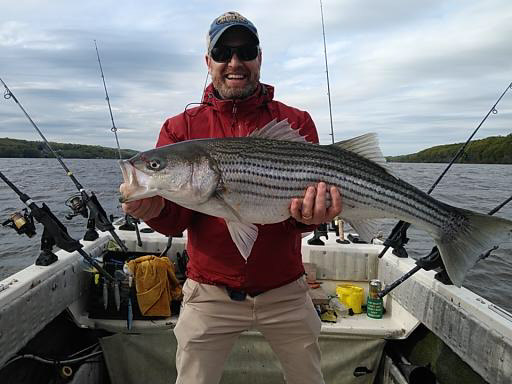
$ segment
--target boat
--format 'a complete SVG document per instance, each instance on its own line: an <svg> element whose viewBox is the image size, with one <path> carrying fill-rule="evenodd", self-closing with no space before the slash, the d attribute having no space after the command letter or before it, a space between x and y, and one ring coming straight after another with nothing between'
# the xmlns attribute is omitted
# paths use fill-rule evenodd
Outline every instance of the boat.
<svg viewBox="0 0 512 384"><path fill-rule="evenodd" d="M390 248L379 258L384 246L379 239L364 244L354 232L346 238L332 231L316 232L302 239L302 257L308 271L315 270L310 293L323 321L319 341L322 353L322 369L326 384L403 384L407 383L474 384L512 384L512 314L465 288L448 285L436 279L436 271L420 270L384 297L382 318L370 318L367 313L370 284L377 280L387 287L416 267L416 260L397 256ZM96 270L86 263L80 252L56 251L57 260L47 265L32 265L0 281L0 383L136 384L149 382L153 384L174 382L176 341L173 330L179 315L179 302L171 303L172 316L148 317L139 312L130 280L119 279L117 287L104 283ZM179 269L181 281L186 278L182 264L186 257L186 235L170 239L141 224L140 232L126 229L122 222L114 222L116 235L128 247L128 252L120 252L110 232L104 232L92 240L81 240L82 249L104 268L115 274L127 259L145 255L168 257ZM279 362L260 333L252 330L243 333L227 359L221 383L271 384L284 382ZM350 287L363 294L357 310L342 305L327 316L325 310L340 302L339 288ZM332 142L334 138L322 3L320 2ZM115 127L106 86L103 82L115 134ZM101 75L104 79L98 50L96 46ZM13 95L2 80L8 95Z"/></svg>
<svg viewBox="0 0 512 384"><path fill-rule="evenodd" d="M168 317L146 317L141 315L135 301L130 311L133 288L129 288L126 281L121 283L119 305L111 286L107 292L107 304L101 281L96 271L89 266L78 252L55 251L58 260L46 266L32 265L0 281L0 383L170 383L176 376L174 357L176 346L173 329L179 314L179 302L171 304L172 314ZM384 297L384 313L381 319L369 318L366 313L341 312L330 322L322 322L320 345L322 352L322 368L326 384L389 383L484 383L503 384L512 382L512 314L467 289L444 284L435 278L435 272L421 270ZM354 233L340 241L335 232L323 232L325 240L316 233L303 238L302 249L303 260L307 267L316 266L316 289L309 289L318 309L331 299L336 300L339 285L362 287L364 308L371 280L378 279L385 285L392 283L415 266L415 259L395 257L391 248L379 259L383 244L377 238L370 244L362 243ZM168 256L174 264L180 265L186 255L186 235L170 239L141 224L140 242L136 231L120 229L122 221L115 222L116 232L130 251L126 255L118 251L110 233L104 231L93 241L81 241L84 250L105 268L121 264L123 258L144 255ZM227 361L221 383L284 383L279 362L259 332L247 331L241 335Z"/></svg>

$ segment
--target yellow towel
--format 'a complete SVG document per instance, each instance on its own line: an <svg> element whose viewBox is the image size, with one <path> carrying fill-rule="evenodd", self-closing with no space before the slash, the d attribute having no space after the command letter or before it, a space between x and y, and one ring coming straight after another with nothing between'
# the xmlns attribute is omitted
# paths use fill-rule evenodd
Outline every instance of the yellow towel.
<svg viewBox="0 0 512 384"><path fill-rule="evenodd" d="M168 257L159 257L151 255L139 257L127 263L128 267L134 276L139 308L142 314L146 316L171 316L170 304L171 300L176 300L181 299L182 295L181 287L175 275L175 270Z"/></svg>

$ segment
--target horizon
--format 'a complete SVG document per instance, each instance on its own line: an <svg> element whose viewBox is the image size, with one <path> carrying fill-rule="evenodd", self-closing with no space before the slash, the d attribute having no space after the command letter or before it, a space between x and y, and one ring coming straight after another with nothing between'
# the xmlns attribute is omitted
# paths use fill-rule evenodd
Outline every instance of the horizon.
<svg viewBox="0 0 512 384"><path fill-rule="evenodd" d="M269 13L272 2L221 1L210 4L193 0L185 5L158 1L145 4L129 2L120 8L115 2L90 1L85 4L55 0L43 3L27 0L12 3L3 0L0 27L0 75L49 141L116 147L94 45L97 41L121 147L141 151L154 147L161 127L165 119L181 112L189 102L199 102L207 73L204 61L205 35L212 20L225 11L238 10L258 27L263 54L261 82L276 86L276 100L309 112L317 127L322 145L331 142L321 18L319 2L282 2ZM512 3L506 0L466 1L401 2L394 0L376 4L368 0L339 2L324 0L323 4L335 140L339 141L370 132L378 133L382 151L387 156L410 154L435 146L466 141L512 79L512 54L508 38L512 33ZM36 142L38 135L12 99L0 102L0 136ZM511 89L477 134L474 139L509 134L512 130L512 93Z"/></svg>
<svg viewBox="0 0 512 384"><path fill-rule="evenodd" d="M460 142L451 143L437 144L437 145L420 149L417 152L394 155L383 155L386 157L397 157L413 155L426 150L441 146L456 145L465 143L465 140ZM111 146L113 147L97 144L82 144L74 142L65 142L51 141L49 140L50 143L66 145L74 145L95 146L99 146L107 149L118 150L117 146ZM477 141L491 138L496 137L504 138L508 136L512 135L512 133L502 135L497 135L489 136L471 140L470 143ZM0 140L4 139L17 140L40 143L44 143L43 139L39 140L32 140L22 139L7 137L0 137ZM131 148L125 148L121 146L121 151L139 151L135 149ZM322 145L328 145L331 143L319 143Z"/></svg>

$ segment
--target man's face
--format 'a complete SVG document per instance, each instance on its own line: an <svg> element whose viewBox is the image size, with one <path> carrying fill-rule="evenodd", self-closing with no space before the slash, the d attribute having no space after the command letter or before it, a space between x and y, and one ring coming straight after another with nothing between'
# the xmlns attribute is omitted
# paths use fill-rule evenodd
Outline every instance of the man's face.
<svg viewBox="0 0 512 384"><path fill-rule="evenodd" d="M259 82L261 62L261 50L255 60L245 61L241 60L235 52L230 60L225 63L214 61L211 56L206 55L206 61L212 80L214 87L223 99L243 99L253 94L257 87ZM229 47L236 47L248 44L253 44L253 41L248 31L235 28L229 28L221 37L216 45L223 45Z"/></svg>

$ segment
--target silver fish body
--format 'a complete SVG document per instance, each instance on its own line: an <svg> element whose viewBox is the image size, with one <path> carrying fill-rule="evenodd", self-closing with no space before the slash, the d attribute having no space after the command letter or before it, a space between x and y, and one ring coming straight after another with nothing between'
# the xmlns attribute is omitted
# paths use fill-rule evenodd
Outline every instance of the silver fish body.
<svg viewBox="0 0 512 384"><path fill-rule="evenodd" d="M302 197L306 188L321 181L338 188L343 194L343 218L350 220L391 217L398 218L424 227L437 228L441 225L443 231L448 232L454 231L454 210L409 184L393 176L377 164L354 153L335 146L325 146L264 139L247 138L243 139L222 139L199 141L193 144L203 147L219 174L220 182L216 191L230 206L236 207L240 216L248 222L264 224L279 222L289 217L289 203L293 197Z"/></svg>
<svg viewBox="0 0 512 384"><path fill-rule="evenodd" d="M318 145L307 143L294 136L289 136L290 127L281 123L261 129L263 134L250 137L194 140L178 143L144 152L122 163L125 182L134 185L134 192L124 197L126 201L157 194L188 208L225 219L233 239L244 257L248 257L257 235L257 227L252 224L268 224L283 221L290 216L289 207L292 198L303 197L305 189L322 181L339 189L342 196L343 206L341 217L351 223L363 238L371 238L369 220L377 218L396 218L414 224L428 232L435 240L452 281L460 286L468 269L472 267L482 253L493 247L495 243L511 237L512 222L456 208L437 200L389 172L377 144L375 135L370 134L332 145Z"/></svg>

